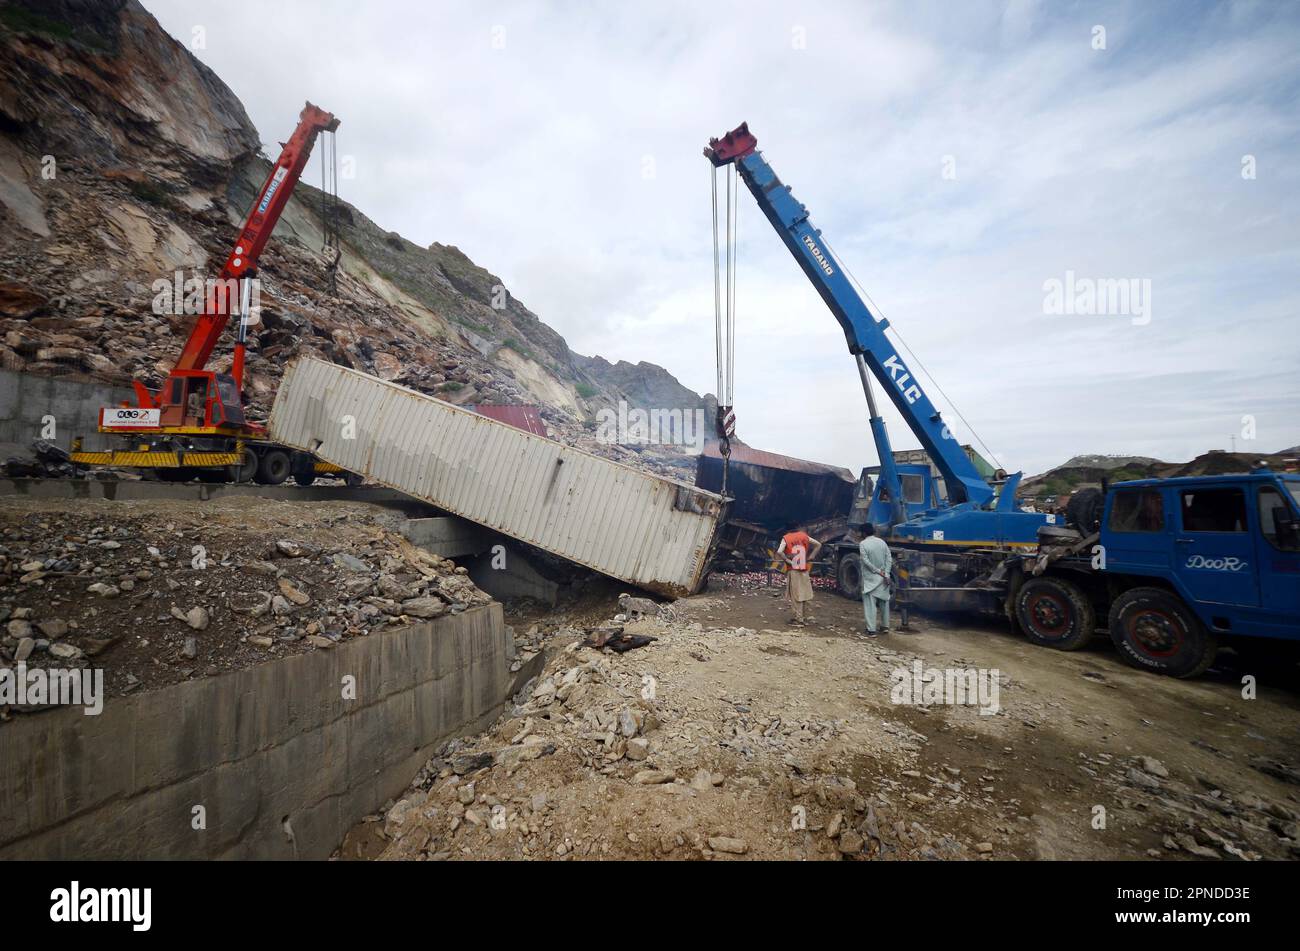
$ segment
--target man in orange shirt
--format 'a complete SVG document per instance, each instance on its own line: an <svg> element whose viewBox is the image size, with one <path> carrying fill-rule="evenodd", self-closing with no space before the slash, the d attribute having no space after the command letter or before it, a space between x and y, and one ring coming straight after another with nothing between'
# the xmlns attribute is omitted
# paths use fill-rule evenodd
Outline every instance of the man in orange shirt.
<svg viewBox="0 0 1300 951"><path fill-rule="evenodd" d="M810 573L810 565L823 545L793 524L782 539L776 553L787 565L787 595L793 611L793 623L801 625L805 623L805 606L813 597Z"/></svg>

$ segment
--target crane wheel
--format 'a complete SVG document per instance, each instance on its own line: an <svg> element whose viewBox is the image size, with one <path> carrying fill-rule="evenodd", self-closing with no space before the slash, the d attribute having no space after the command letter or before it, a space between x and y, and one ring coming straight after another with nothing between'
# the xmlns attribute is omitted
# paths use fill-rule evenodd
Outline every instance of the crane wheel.
<svg viewBox="0 0 1300 951"><path fill-rule="evenodd" d="M291 474L291 462L288 453L282 450L276 449L266 452L261 458L257 473L257 480L260 484L273 486L282 484Z"/></svg>
<svg viewBox="0 0 1300 951"><path fill-rule="evenodd" d="M258 474L259 462L257 455L251 449L245 448L241 457L242 461L240 464L227 467L227 473L228 481L238 484L247 483L254 480Z"/></svg>
<svg viewBox="0 0 1300 951"><path fill-rule="evenodd" d="M1082 590L1072 582L1057 577L1038 577L1027 580L1017 593L1015 601L1016 620L1030 641L1039 645L1067 651L1078 650L1089 642L1095 633L1096 621L1092 605Z"/></svg>
<svg viewBox="0 0 1300 951"><path fill-rule="evenodd" d="M862 569L859 555L850 553L843 556L839 562L836 574L837 586L839 593L848 598L856 600L862 597Z"/></svg>
<svg viewBox="0 0 1300 951"><path fill-rule="evenodd" d="M1124 660L1134 667L1182 679L1198 676L1211 666L1215 659L1218 645L1215 634L1207 629L1179 597L1164 589L1140 586L1125 592L1116 599L1109 611L1110 637Z"/></svg>

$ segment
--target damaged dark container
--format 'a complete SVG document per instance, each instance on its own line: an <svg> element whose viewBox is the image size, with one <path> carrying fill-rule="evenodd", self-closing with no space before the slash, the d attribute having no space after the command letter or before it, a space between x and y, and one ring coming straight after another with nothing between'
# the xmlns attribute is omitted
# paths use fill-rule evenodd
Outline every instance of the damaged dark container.
<svg viewBox="0 0 1300 951"><path fill-rule="evenodd" d="M733 439L726 495L734 499L728 518L756 525L776 532L791 523L806 525L847 516L853 501L856 479L847 469L755 449ZM712 492L722 493L723 460L716 441L707 442L697 461L695 485Z"/></svg>

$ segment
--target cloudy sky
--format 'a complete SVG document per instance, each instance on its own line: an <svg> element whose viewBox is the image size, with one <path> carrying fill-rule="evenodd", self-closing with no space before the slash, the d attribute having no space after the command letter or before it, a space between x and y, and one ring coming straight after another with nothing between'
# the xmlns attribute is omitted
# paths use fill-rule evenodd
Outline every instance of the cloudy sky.
<svg viewBox="0 0 1300 951"><path fill-rule="evenodd" d="M836 3L502 3L143 0L167 30L189 46L199 26L206 47L194 51L238 93L269 147L290 132L305 98L340 116L339 149L357 168L340 192L378 223L419 243L455 243L582 353L661 364L699 392L715 390L708 140L747 120L767 158L844 262L1003 466L1037 473L1081 451L1186 458L1215 447L1274 451L1300 443L1300 11L1291 3ZM842 332L746 193L740 201L736 402L740 435L753 446L853 467L875 463L864 400ZM1048 289L1071 273L1079 281L1131 279L1150 289L1149 311L1123 314L1051 314ZM917 445L892 407L887 416L896 448Z"/></svg>

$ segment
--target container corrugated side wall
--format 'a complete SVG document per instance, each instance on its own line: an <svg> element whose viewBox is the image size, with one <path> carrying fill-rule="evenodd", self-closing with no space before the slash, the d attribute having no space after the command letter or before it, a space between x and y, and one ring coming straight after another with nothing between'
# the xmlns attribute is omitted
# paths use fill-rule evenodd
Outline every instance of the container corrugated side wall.
<svg viewBox="0 0 1300 951"><path fill-rule="evenodd" d="M723 502L720 496L676 481L660 478L537 436L391 383L331 363L304 358L287 367L272 410L269 429L273 438L478 523L572 561L636 585L677 597L699 588Z"/></svg>

